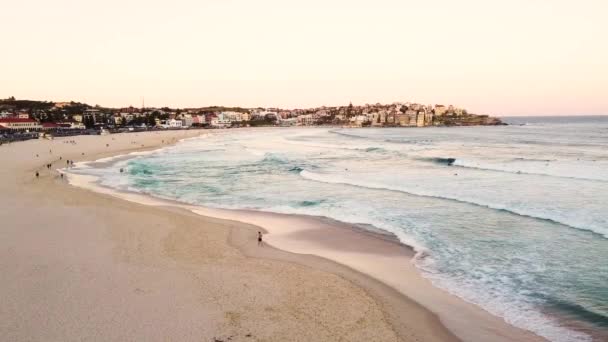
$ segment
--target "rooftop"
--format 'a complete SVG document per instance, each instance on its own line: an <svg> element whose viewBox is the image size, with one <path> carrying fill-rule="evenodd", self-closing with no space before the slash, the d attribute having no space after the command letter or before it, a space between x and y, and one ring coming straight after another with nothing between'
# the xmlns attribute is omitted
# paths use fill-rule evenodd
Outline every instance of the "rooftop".
<svg viewBox="0 0 608 342"><path fill-rule="evenodd" d="M0 123L28 123L26 122L36 123L37 121L32 119L26 118L0 118Z"/></svg>

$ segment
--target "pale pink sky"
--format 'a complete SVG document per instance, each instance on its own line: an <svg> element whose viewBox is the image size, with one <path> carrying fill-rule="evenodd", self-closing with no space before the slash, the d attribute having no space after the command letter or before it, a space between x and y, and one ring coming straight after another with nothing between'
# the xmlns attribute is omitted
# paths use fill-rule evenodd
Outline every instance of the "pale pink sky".
<svg viewBox="0 0 608 342"><path fill-rule="evenodd" d="M132 0L2 0L0 4L0 96L58 101L73 100L108 106L139 106L144 95L148 106L180 106L225 105L299 107L402 101L415 101L427 104L455 104L474 112L500 115L553 114L608 114L608 1L604 0L376 0L372 1L320 0L295 1L279 0Z"/></svg>

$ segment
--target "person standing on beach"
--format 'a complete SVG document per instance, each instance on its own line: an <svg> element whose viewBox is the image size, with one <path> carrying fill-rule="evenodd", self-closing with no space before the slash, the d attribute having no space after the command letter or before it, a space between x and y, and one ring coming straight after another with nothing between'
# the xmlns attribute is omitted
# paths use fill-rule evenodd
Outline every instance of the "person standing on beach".
<svg viewBox="0 0 608 342"><path fill-rule="evenodd" d="M259 230L258 233L258 246L263 246L262 234Z"/></svg>

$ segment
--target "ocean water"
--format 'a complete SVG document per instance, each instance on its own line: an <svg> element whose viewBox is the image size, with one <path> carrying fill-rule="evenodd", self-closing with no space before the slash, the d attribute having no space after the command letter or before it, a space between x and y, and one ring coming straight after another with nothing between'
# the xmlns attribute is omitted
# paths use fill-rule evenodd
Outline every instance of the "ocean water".
<svg viewBox="0 0 608 342"><path fill-rule="evenodd" d="M417 250L416 265L435 285L478 305L516 326L530 330L552 341L584 341L592 339L588 332L608 329L608 117L531 117L506 119L510 126L488 127L342 129L332 128L241 129L216 132L147 154L100 164L91 163L73 171L99 176L103 185L211 207L256 209L265 211L323 216L350 223L373 226L394 233L399 239ZM579 322L587 329L573 329Z"/></svg>

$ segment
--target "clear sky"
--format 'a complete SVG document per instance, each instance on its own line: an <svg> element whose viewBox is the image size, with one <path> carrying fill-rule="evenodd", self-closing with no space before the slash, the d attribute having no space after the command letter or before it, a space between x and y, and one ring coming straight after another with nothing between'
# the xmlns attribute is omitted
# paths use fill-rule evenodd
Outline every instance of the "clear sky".
<svg viewBox="0 0 608 342"><path fill-rule="evenodd" d="M454 104L474 112L501 115L608 114L608 0L312 0L300 1L276 0L0 0L0 96L57 101L72 100L108 106L139 106L144 95L146 105L184 107L209 105L278 106L286 108L402 101L413 101L429 104Z"/></svg>

